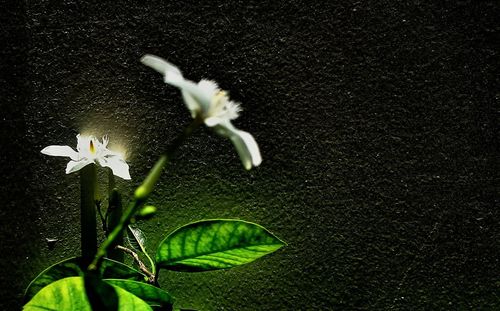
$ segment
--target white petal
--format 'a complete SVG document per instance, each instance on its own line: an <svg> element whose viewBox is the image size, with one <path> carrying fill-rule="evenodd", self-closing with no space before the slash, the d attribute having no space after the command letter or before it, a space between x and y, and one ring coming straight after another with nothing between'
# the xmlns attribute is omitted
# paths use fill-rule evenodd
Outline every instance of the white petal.
<svg viewBox="0 0 500 311"><path fill-rule="evenodd" d="M167 73L174 73L178 75L182 76L182 74L180 70L174 65L159 57L150 54L146 54L148 55L143 56L140 61L145 65L151 68L164 75L167 75Z"/></svg>
<svg viewBox="0 0 500 311"><path fill-rule="evenodd" d="M212 97L218 88L216 83L211 81L205 80L200 81L200 85L183 78L181 71L176 66L161 58L150 54L141 57L141 62L164 75L164 81L169 84L179 88L182 91L184 100L193 117L201 109L208 111Z"/></svg>
<svg viewBox="0 0 500 311"><path fill-rule="evenodd" d="M237 150L241 160L247 170L251 169L252 165L256 167L261 164L262 160L259 148L255 140L252 135L247 132L241 131L237 131L235 135L231 137L231 139ZM251 164L247 163L251 160Z"/></svg>
<svg viewBox="0 0 500 311"><path fill-rule="evenodd" d="M82 136L79 134L75 137L77 137L77 151L79 152L87 146L88 146L89 142L88 137L86 136Z"/></svg>
<svg viewBox="0 0 500 311"><path fill-rule="evenodd" d="M97 146L95 142L98 141L95 137L91 135L89 136L84 136L79 134L75 137L77 137L77 151L79 152L81 157L88 157L91 155L90 146L90 142L93 141L94 147L95 149Z"/></svg>
<svg viewBox="0 0 500 311"><path fill-rule="evenodd" d="M237 151L244 167L248 170L252 168L252 166L257 166L261 164L262 160L259 148L255 140L252 135L244 131L239 130L235 128L230 122L227 121L223 123L216 126L215 129L219 134L227 137L231 140Z"/></svg>
<svg viewBox="0 0 500 311"><path fill-rule="evenodd" d="M182 91L182 95L185 103L187 107L191 113L192 118L196 118L196 115L201 112L202 108L200 105L200 103L190 95L191 94L185 91Z"/></svg>
<svg viewBox="0 0 500 311"><path fill-rule="evenodd" d="M58 156L69 157L73 160L78 160L78 153L68 146L53 145L51 146L46 147L40 151L42 152L41 153L52 156Z"/></svg>
<svg viewBox="0 0 500 311"><path fill-rule="evenodd" d="M102 138L102 146L105 150L106 149L109 142L109 137L106 135L105 134Z"/></svg>
<svg viewBox="0 0 500 311"><path fill-rule="evenodd" d="M211 98L217 94L220 90L218 85L215 81L203 79L198 82L199 89L204 93L207 94L209 94L210 99Z"/></svg>
<svg viewBox="0 0 500 311"><path fill-rule="evenodd" d="M87 165L93 163L93 162L87 159L82 159L84 160L76 161L72 161L68 162L66 169L66 174L69 174L78 171Z"/></svg>
<svg viewBox="0 0 500 311"><path fill-rule="evenodd" d="M189 80L183 79L177 80L165 80L169 84L175 86L182 90L182 91L188 93L198 104L196 105L205 111L205 113L209 109L211 101L213 94L210 90L201 88L200 89L199 85ZM186 106L191 110L190 107L192 107L192 103L186 102Z"/></svg>
<svg viewBox="0 0 500 311"><path fill-rule="evenodd" d="M117 156L110 156L112 157L108 157L99 159L99 164L104 167L109 167L112 171L114 175L124 179L128 180L132 179L129 173L129 167L128 165L121 157Z"/></svg>
<svg viewBox="0 0 500 311"><path fill-rule="evenodd" d="M213 127L223 122L224 122L225 119L222 119L218 117L209 117L205 119L204 122L208 127Z"/></svg>

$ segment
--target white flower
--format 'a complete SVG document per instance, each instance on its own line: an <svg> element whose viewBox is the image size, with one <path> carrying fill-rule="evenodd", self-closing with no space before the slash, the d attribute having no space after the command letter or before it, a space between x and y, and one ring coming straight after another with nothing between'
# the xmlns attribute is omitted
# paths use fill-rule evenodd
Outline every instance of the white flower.
<svg viewBox="0 0 500 311"><path fill-rule="evenodd" d="M195 83L184 78L181 72L177 67L161 58L151 55L146 55L141 58L142 63L154 69L164 75L164 81L169 84L177 87L181 90L184 101L190 111L193 118L201 117L208 127L212 127L218 134L227 137L231 140L237 151L244 166L247 170L259 165L262 160L258 146L252 135L246 132L236 129L230 122L237 118L241 109L239 104L229 100L227 93L219 88L217 84L213 81L203 79L199 82Z"/></svg>
<svg viewBox="0 0 500 311"><path fill-rule="evenodd" d="M62 146L56 145L45 147L41 152L41 153L52 156L59 156L72 158L71 160L67 165L66 170L66 174L78 171L87 165L93 163L97 163L104 167L108 167L112 170L113 174L124 179L131 179L129 172L129 166L124 160L122 155L107 149L107 145L109 141L105 135L103 138L101 143L95 136L82 136L78 133L77 138L77 152L68 146Z"/></svg>

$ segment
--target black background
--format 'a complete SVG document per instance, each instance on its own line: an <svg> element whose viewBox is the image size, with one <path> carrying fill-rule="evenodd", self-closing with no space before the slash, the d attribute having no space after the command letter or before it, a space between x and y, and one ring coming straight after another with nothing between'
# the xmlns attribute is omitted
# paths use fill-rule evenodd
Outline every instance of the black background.
<svg viewBox="0 0 500 311"><path fill-rule="evenodd" d="M0 72L1 138L0 277L2 310L19 309L24 288L42 270L52 263L78 254L78 175L64 175L65 161L41 155L38 151L51 144L75 145L77 132L107 133L116 147L126 148L133 181L119 183L126 194L138 184L161 151L190 119L177 90L162 83L161 76L138 62L146 52L162 56L180 67L189 79L214 78L245 109L235 125L255 135L265 160L259 168L245 172L230 142L203 128L182 149L162 180L151 202L161 208L157 219L142 225L152 250L165 233L189 221L214 217L239 218L260 223L288 242L289 246L252 264L227 271L196 274L162 273L162 286L175 296L180 306L206 310L276 310L379 309L383 310L500 309L499 292L498 134L500 7L497 1L320 1L313 3L298 1L202 1L198 2L152 1L145 3L130 1L15 1L2 4ZM54 248L48 248L45 238L59 238Z"/></svg>

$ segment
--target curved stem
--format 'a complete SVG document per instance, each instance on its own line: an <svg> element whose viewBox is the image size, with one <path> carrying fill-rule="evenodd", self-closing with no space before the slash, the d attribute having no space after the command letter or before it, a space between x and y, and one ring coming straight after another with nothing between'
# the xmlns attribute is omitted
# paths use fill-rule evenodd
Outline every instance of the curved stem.
<svg viewBox="0 0 500 311"><path fill-rule="evenodd" d="M132 257L139 267L140 271L147 275L150 283L153 283L154 279L154 272L150 272L144 264L140 259L137 253L130 249L120 245L117 245L115 248L124 252L128 254Z"/></svg>
<svg viewBox="0 0 500 311"><path fill-rule="evenodd" d="M144 250L143 252L144 254L147 258L150 264L152 270L152 274L155 275L156 273L156 267L155 263L146 251Z"/></svg>

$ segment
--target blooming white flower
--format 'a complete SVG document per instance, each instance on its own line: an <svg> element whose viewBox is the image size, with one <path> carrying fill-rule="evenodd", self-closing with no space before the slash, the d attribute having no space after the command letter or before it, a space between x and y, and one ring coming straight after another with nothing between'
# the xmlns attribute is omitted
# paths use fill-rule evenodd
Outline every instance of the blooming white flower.
<svg viewBox="0 0 500 311"><path fill-rule="evenodd" d="M179 88L181 90L184 101L193 118L201 118L207 126L212 128L220 135L227 137L231 140L237 151L244 166L247 170L259 165L262 160L258 146L252 135L246 132L236 129L230 122L237 118L241 109L239 104L229 100L227 92L220 90L217 84L213 81L203 79L198 83L185 79L180 71L177 67L163 59L153 55L146 55L141 58L141 62L164 75L164 81L169 84Z"/></svg>
<svg viewBox="0 0 500 311"><path fill-rule="evenodd" d="M44 148L41 153L52 156L59 156L72 158L71 160L67 165L66 170L66 174L78 171L87 165L93 163L97 163L103 167L108 167L112 170L113 174L124 179L131 179L129 172L129 167L121 154L109 150L107 147L109 140L106 135L102 138L102 144L95 136L83 136L79 134L77 136L77 152L68 146L53 145Z"/></svg>

